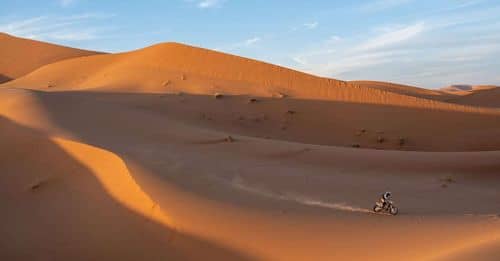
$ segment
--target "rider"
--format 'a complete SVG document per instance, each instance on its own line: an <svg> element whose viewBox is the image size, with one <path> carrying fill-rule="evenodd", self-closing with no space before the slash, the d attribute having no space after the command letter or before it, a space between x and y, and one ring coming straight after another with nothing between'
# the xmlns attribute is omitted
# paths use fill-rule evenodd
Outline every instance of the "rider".
<svg viewBox="0 0 500 261"><path fill-rule="evenodd" d="M393 202L391 200L392 195L391 192L384 192L380 200L383 204L383 208L384 207L388 204L389 205L393 204Z"/></svg>

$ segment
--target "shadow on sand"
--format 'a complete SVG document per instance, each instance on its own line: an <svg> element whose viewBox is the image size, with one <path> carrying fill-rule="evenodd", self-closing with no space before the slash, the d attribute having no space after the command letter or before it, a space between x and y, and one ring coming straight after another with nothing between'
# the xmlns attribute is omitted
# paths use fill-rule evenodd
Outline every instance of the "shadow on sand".
<svg viewBox="0 0 500 261"><path fill-rule="evenodd" d="M46 136L38 131L20 125L0 116L0 189L2 193L0 200L0 247L0 260L31 260L35 259L66 260L200 260L204 259L219 260L250 260L250 258L234 251L182 233L153 221L126 208L111 197L105 190L91 171L73 158Z"/></svg>
<svg viewBox="0 0 500 261"><path fill-rule="evenodd" d="M11 80L13 79L2 74L0 74L0 84L7 82Z"/></svg>

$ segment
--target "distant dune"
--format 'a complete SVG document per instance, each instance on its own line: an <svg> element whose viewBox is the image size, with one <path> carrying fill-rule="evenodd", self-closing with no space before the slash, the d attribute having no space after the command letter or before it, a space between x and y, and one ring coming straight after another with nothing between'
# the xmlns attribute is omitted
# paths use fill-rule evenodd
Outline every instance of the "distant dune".
<svg viewBox="0 0 500 261"><path fill-rule="evenodd" d="M433 90L400 84L387 82L373 81L361 81L350 81L350 83L369 88L377 89L406 95L424 98L433 99L445 99L446 95L444 93L437 90Z"/></svg>
<svg viewBox="0 0 500 261"><path fill-rule="evenodd" d="M444 87L440 89L441 91L454 93L455 92L468 92L484 90L497 88L499 86L491 85L452 85L450 86Z"/></svg>
<svg viewBox="0 0 500 261"><path fill-rule="evenodd" d="M472 92L466 95L462 95L450 100L450 102L466 105L486 107L493 107L500 108L500 88L495 86L474 86Z"/></svg>
<svg viewBox="0 0 500 261"><path fill-rule="evenodd" d="M10 82L4 86L21 87L52 91L57 90L90 90L132 92L147 93L184 92L195 94L211 95L215 93L224 93L234 95L253 95L267 97L287 96L299 99L310 99L371 104L378 104L452 111L466 111L482 113L493 113L489 110L476 107L459 105L405 95L395 91L358 85L338 80L318 77L289 69L241 57L176 43L165 43L126 53L90 56L62 61L44 66L21 78Z"/></svg>
<svg viewBox="0 0 500 261"><path fill-rule="evenodd" d="M471 85L449 85L451 86L444 87L439 90L446 91L454 92L459 91L471 91L473 90L473 86Z"/></svg>
<svg viewBox="0 0 500 261"><path fill-rule="evenodd" d="M98 52L89 51L56 45L33 40L25 39L12 36L4 33L0 33L0 83L17 78L26 74L41 66L65 59L91 55L98 54Z"/></svg>
<svg viewBox="0 0 500 261"><path fill-rule="evenodd" d="M187 123L240 134L259 137L268 136L276 139L327 145L352 146L381 149L445 151L493 150L500 147L500 123L492 119L500 116L500 111L496 109L442 101L454 97L442 92L389 83L364 81L360 82L347 82L319 77L250 59L176 43L165 43L126 53L96 55L65 60L44 66L25 76L4 84L5 88L18 87L52 92L67 91L81 91L127 93L131 96L142 97L138 102L142 102L153 94L174 95L180 93L197 96L188 99L196 100L197 107L172 106L169 111L170 116L184 115L181 120ZM211 103L215 94L225 95L252 96L270 99L265 109L257 109L265 105L249 107L243 98ZM200 113L209 118L217 118L217 121L199 121ZM162 106L155 103L144 105L152 110L157 110ZM452 131L457 122L461 122L463 128ZM483 133L485 128L499 129L494 132ZM473 134L478 135L474 142L466 138ZM260 123L248 126L248 121L256 121ZM224 110L222 106L231 106L232 110ZM235 125L234 118L243 118Z"/></svg>

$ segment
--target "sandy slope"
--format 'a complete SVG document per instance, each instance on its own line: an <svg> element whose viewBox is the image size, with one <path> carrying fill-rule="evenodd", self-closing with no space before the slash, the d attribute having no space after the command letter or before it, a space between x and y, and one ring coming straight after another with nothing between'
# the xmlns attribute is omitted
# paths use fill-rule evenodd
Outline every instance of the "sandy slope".
<svg viewBox="0 0 500 261"><path fill-rule="evenodd" d="M23 76L41 66L66 59L97 54L97 52L83 50L67 47L16 37L6 34L0 32L0 83Z"/></svg>
<svg viewBox="0 0 500 261"><path fill-rule="evenodd" d="M445 100L449 95L440 91L435 90L431 90L417 87L387 82L373 81L361 81L348 81L350 83L369 88L377 89L387 91L393 92L410 96L420 97L423 98L441 100Z"/></svg>
<svg viewBox="0 0 500 261"><path fill-rule="evenodd" d="M3 176L2 186L11 186L13 192L3 199L12 204L27 202L10 214L22 225L42 235L50 227L48 220L59 219L70 223L57 230L52 240L68 243L70 235L80 234L77 249L71 242L55 252L54 257L137 257L142 250L155 257L172 254L187 255L183 250L208 249L199 256L217 255L231 259L254 258L277 260L333 259L338 258L370 259L374 256L382 258L421 260L470 249L477 242L489 242L496 239L500 230L498 216L498 177L500 153L496 152L452 153L425 153L346 149L235 136L236 143L223 142L225 134L191 126L151 110L145 110L132 101L114 101L99 94L88 95L73 93L63 95L17 90L2 90L2 100L12 95L27 108L42 105L47 122L34 117L24 127L14 123L19 117L15 109L2 108L3 122L2 153L6 172L19 177ZM10 234L2 244L9 247L8 257L20 255L22 249L43 257L56 243L47 240L41 249L27 243L21 249L12 242L34 242L41 239L16 234L19 229L7 218L2 229ZM369 210L378 193L386 189L393 190L402 209L401 216L394 218L369 214ZM141 242L115 240L136 238L135 231L148 228L143 221L128 221L127 214L107 205L108 201L150 220L156 220L163 225L141 235ZM192 236L181 237L179 245L167 241L171 225L179 233ZM146 214L149 205L154 212L153 201L166 218L154 218ZM63 137L70 133L78 142L72 142L59 138L46 138L37 131ZM61 214L64 208L76 208L83 219ZM82 205L107 211L100 215L94 215L95 210L80 209ZM33 191L25 188L42 179L41 186ZM26 137L39 137L46 145L35 143ZM61 155L45 151L55 145ZM32 193L45 193L45 197L35 200ZM110 228L87 225L90 218L92 224L104 224ZM119 217L121 221L109 226L110 222ZM95 239L109 240L114 237L110 244ZM85 173L74 178L70 173ZM43 207L54 210L41 213ZM88 204L81 204L80 194ZM41 149L33 152L32 144ZM56 157L61 163L51 163ZM21 164L19 159L33 164ZM194 236L202 239L190 240Z"/></svg>
<svg viewBox="0 0 500 261"><path fill-rule="evenodd" d="M1 236L0 241L0 259L6 260L193 260L207 257L215 259L231 260L244 258L235 253L202 240L181 233L168 227L166 218L159 207L144 193L131 177L124 163L112 153L86 145L57 138L55 139L1 117L0 122L1 158L2 174L0 178L2 215L0 225Z"/></svg>
<svg viewBox="0 0 500 261"><path fill-rule="evenodd" d="M245 58L175 43L165 43L126 53L84 57L63 61L45 66L20 79L4 84L8 87L18 87L48 90L86 90L91 89L103 91L139 92L144 93L185 92L212 95L216 93L257 95L266 97L288 96L300 99L309 99L371 104L378 104L438 110L475 112L479 113L498 114L498 112L487 109L453 104L399 94L393 92L360 86L337 80L317 77L288 69Z"/></svg>
<svg viewBox="0 0 500 261"><path fill-rule="evenodd" d="M451 251L435 258L437 260L450 260L448 261L455 260L461 261L474 260L487 260L494 261L500 259L500 240L491 240L493 241L482 242L480 241L476 244L457 251Z"/></svg>
<svg viewBox="0 0 500 261"><path fill-rule="evenodd" d="M477 89L466 95L463 95L450 100L450 102L460 104L478 106L500 108L500 87L493 87L487 88Z"/></svg>
<svg viewBox="0 0 500 261"><path fill-rule="evenodd" d="M468 151L495 150L500 147L500 111L496 109L447 103L423 97L439 93L416 88L394 85L390 88L374 88L372 84L356 84L330 79L321 78L280 67L244 58L174 43L166 43L127 53L91 56L62 61L45 66L26 76L4 84L4 88L29 88L47 91L82 91L130 93L131 99L140 106L201 127L245 135L316 144L347 146L359 146L365 148L435 151ZM198 94L198 96L184 95L180 102L185 102L185 106L167 106L168 99L178 100L176 93ZM155 98L152 93L165 94L165 102ZM225 95L222 99L216 99L211 96L217 93ZM259 97L256 103L245 101L251 97ZM118 101L127 99L125 93ZM242 95L239 99L228 95ZM46 83L53 87L47 88Z"/></svg>
<svg viewBox="0 0 500 261"><path fill-rule="evenodd" d="M0 200L0 259L11 260L201 260L432 260L470 258L487 260L496 257L500 230L500 132L498 109L459 105L436 101L417 89L371 87L316 77L260 62L177 44L163 44L128 53L82 57L50 64L16 80L0 85L0 189L4 192ZM384 190L391 190L401 211L396 217L370 213L373 203ZM355 143L362 148L345 148ZM217 99L212 95L217 92L224 93Z"/></svg>
<svg viewBox="0 0 500 261"><path fill-rule="evenodd" d="M453 85L436 90L432 90L411 86L387 82L369 81L348 81L350 83L369 88L377 89L411 96L457 104L484 107L493 107L495 108L500 107L500 94L499 87L494 85Z"/></svg>
<svg viewBox="0 0 500 261"><path fill-rule="evenodd" d="M499 86L491 85L453 85L445 87L444 87L438 90L449 93L464 94L470 93L476 91L486 90L496 88Z"/></svg>

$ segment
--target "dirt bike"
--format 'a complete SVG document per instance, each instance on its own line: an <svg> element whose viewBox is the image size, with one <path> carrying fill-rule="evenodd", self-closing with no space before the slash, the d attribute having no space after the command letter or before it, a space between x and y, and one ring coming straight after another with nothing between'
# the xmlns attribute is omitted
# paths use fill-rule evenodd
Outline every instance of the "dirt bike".
<svg viewBox="0 0 500 261"><path fill-rule="evenodd" d="M394 206L393 202L381 202L380 200L376 202L373 208L373 211L377 213L383 211L384 211L392 215L397 215L398 213L398 208L395 206Z"/></svg>

